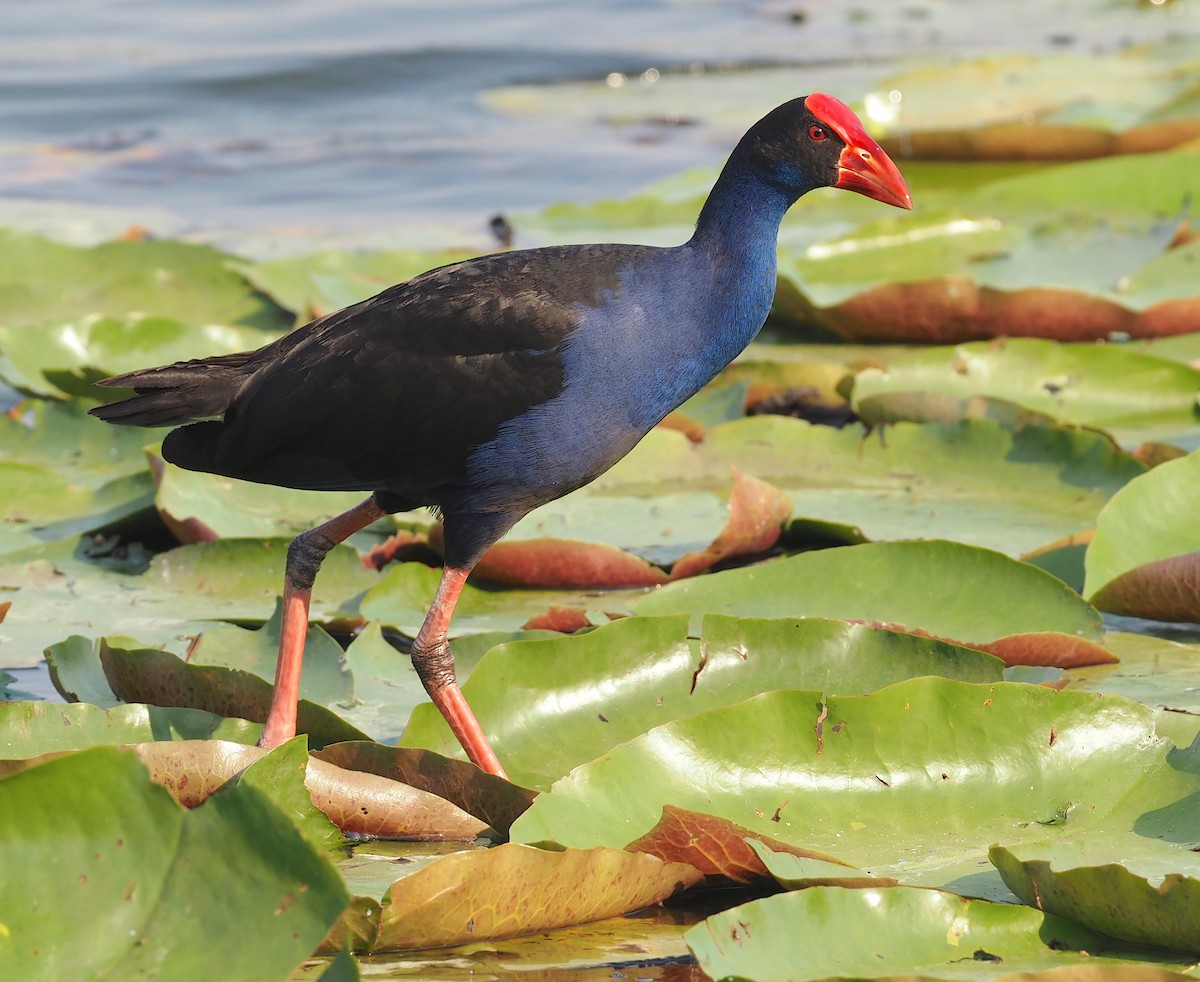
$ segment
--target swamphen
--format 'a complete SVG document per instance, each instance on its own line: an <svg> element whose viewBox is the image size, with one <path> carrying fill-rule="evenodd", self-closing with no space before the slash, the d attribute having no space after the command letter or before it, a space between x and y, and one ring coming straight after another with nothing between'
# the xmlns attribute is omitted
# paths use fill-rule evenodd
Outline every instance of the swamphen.
<svg viewBox="0 0 1200 982"><path fill-rule="evenodd" d="M447 633L457 598L472 567L486 550L530 510L589 483L620 459L663 417L709 382L753 339L767 318L776 285L776 233L786 211L802 194L824 185L848 189L897 207L912 208L901 174L845 104L826 94L814 94L779 106L754 125L733 150L686 244L669 248L614 244L552 247L490 255L432 270L369 299L316 320L255 351L190 361L113 376L100 384L135 389L135 396L91 412L119 425L178 426L163 441L164 458L187 469L291 488L370 491L364 503L294 539L287 554L281 638L273 699L261 744L272 747L294 735L302 655L312 586L322 560L334 545L386 514L421 506L437 507L444 518L444 570L430 609L412 647L412 662L424 685L472 761L495 775L504 771L457 685Z"/></svg>

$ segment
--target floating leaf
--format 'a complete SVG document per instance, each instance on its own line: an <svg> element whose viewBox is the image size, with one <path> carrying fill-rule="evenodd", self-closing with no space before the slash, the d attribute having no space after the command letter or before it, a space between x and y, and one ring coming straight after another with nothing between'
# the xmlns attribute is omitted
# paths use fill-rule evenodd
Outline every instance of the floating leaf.
<svg viewBox="0 0 1200 982"><path fill-rule="evenodd" d="M528 808L535 796L534 792L487 773L470 763L452 759L426 750L389 747L365 741L353 741L329 745L314 753L313 757L352 771L363 771L397 781L445 799L470 814L477 816L498 833L506 834L513 821Z"/></svg>
<svg viewBox="0 0 1200 982"><path fill-rule="evenodd" d="M1162 842L1130 834L1115 841L1110 837L1086 844L1060 842L1030 844L1012 849L994 845L988 855L1011 890L1026 903L1107 936L1133 943L1188 952L1200 952L1200 859L1189 845Z"/></svg>
<svg viewBox="0 0 1200 982"><path fill-rule="evenodd" d="M767 692L745 702L663 724L578 767L540 796L511 829L512 840L581 847L629 842L653 828L665 804L715 815L789 844L835 855L874 876L894 876L912 884L939 886L1002 899L1010 897L995 875L980 871L988 847L1000 836L1016 844L1045 838L1047 826L1065 825L1075 837L1099 827L1124 830L1149 823L1163 835L1188 836L1194 823L1184 805L1200 788L1200 778L1174 768L1175 748L1155 735L1151 711L1127 700L1012 683L983 685L920 677L867 695L836 697L801 691Z"/></svg>
<svg viewBox="0 0 1200 982"><path fill-rule="evenodd" d="M50 979L78 975L131 977L161 972L167 963L178 977L282 978L308 956L350 899L334 868L297 832L290 819L259 790L246 784L231 788L192 812L182 808L150 780L134 755L111 748L96 748L52 761L0 780L0 824L9 850L0 889L5 941L0 947L0 971L9 978ZM79 944L79 925L88 925L88 944Z"/></svg>
<svg viewBox="0 0 1200 982"><path fill-rule="evenodd" d="M242 719L224 718L198 710L122 704L107 710L83 703L64 705L41 702L0 703L0 759L26 759L50 753L77 750L100 745L143 743L156 740L215 740L254 744L261 734L262 726Z"/></svg>
<svg viewBox="0 0 1200 982"><path fill-rule="evenodd" d="M950 542L898 542L865 544L824 550L672 584L633 603L637 614L693 613L694 624L704 613L719 612L742 616L832 617L897 624L971 644L1024 633L1059 632L1088 639L1099 638L1100 616L1059 580L1042 571L990 551ZM980 604L979 595L963 586L970 583L987 583L990 595L1004 597L1004 604Z"/></svg>
<svg viewBox="0 0 1200 982"><path fill-rule="evenodd" d="M666 805L659 822L654 828L625 847L628 851L649 853L666 862L684 862L710 877L718 877L738 883L749 883L771 876L756 850L753 833L725 819ZM798 859L812 861L847 871L849 867L832 857L797 849L777 840L759 837L758 842Z"/></svg>
<svg viewBox="0 0 1200 982"><path fill-rule="evenodd" d="M657 903L701 881L701 875L685 863L664 863L655 857L612 849L549 851L509 844L484 851L460 852L438 860L395 884L383 909L374 951L421 948L529 934L610 917Z"/></svg>
<svg viewBox="0 0 1200 982"><path fill-rule="evenodd" d="M700 640L688 638L687 617L629 617L580 636L541 641L521 641L491 649L462 688L512 779L530 787L544 788L576 766L597 758L613 747L666 721L738 701L763 690L795 686L822 687L841 692L870 691L901 678L932 673L981 681L999 679L999 664L988 655L926 639L822 619L739 620L718 615L704 618ZM402 745L427 747L451 757L462 754L443 719L430 704L418 706L401 740Z"/></svg>
<svg viewBox="0 0 1200 982"><path fill-rule="evenodd" d="M714 979L739 979L772 982L779 979L814 980L834 977L867 978L883 976L986 978L1059 966L1088 964L1109 945L1102 938L1074 924L1023 906L968 899L943 892L905 888L847 890L839 887L816 887L750 902L712 916L684 936L707 977ZM1144 961L1143 953L1125 952L1128 961Z"/></svg>
<svg viewBox="0 0 1200 982"><path fill-rule="evenodd" d="M1200 370L1114 345L1061 344L1042 340L1016 338L939 348L929 348L891 360L885 369L865 369L854 378L854 406L868 421L878 421L877 411L896 419L890 397L913 391L942 393L961 398L980 395L1004 399L1063 421L1099 427L1186 427L1200 422L1195 398L1200 391Z"/></svg>
<svg viewBox="0 0 1200 982"><path fill-rule="evenodd" d="M108 684L115 695L126 702L199 709L221 716L235 716L261 723L265 722L271 701L271 685L257 676L241 670L190 664L170 653L152 649L129 651L110 647L102 641L99 646L99 656ZM302 699L298 707L297 730L309 735L314 746L348 740L365 739L365 735L322 706Z"/></svg>
<svg viewBox="0 0 1200 982"><path fill-rule="evenodd" d="M1196 488L1200 478L1200 451L1163 464L1129 484L1099 513L1096 532L1085 556L1085 592L1097 606L1114 613L1174 621L1200 621L1200 528L1196 519Z"/></svg>

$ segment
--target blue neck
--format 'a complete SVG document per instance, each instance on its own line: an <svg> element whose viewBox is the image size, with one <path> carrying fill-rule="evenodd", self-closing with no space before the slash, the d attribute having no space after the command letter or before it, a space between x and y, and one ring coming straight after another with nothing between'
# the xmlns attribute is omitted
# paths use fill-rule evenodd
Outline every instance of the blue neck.
<svg viewBox="0 0 1200 982"><path fill-rule="evenodd" d="M711 373L698 384L702 385L733 359L758 333L769 312L775 291L777 234L784 215L799 195L789 188L770 182L735 157L724 168L701 212L693 237L681 249L692 268L692 282L707 285L696 298L699 305L691 325L700 333L695 338L698 374Z"/></svg>

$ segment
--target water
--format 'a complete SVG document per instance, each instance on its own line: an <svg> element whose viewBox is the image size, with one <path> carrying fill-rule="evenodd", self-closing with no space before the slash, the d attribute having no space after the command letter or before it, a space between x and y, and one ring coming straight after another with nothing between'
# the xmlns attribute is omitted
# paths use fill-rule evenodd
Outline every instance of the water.
<svg viewBox="0 0 1200 982"><path fill-rule="evenodd" d="M267 239L303 244L330 234L344 243L370 243L382 233L410 241L451 236L486 245L486 221L494 212L533 209L561 200L590 200L629 193L659 176L721 159L736 133L709 123L639 132L584 115L568 120L505 116L484 107L480 96L494 87L523 82L550 83L608 76L768 64L869 63L876 72L908 55L1092 43L1117 44L1162 30L1132 3L930 0L909 3L735 0L606 0L584 4L547 0L444 0L437 4L392 0L262 0L251 5L231 0L136 0L23 2L6 0L0 46L0 211L0 221L45 222L48 201L68 202L56 221L63 227L95 205L111 208L108 228L138 220L161 232L244 242L260 251ZM805 72L798 68L796 94L803 94Z"/></svg>

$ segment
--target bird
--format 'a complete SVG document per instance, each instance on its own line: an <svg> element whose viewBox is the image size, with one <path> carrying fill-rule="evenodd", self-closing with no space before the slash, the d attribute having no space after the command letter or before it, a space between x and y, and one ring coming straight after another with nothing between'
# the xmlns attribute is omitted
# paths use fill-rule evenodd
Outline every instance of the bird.
<svg viewBox="0 0 1200 982"><path fill-rule="evenodd" d="M321 317L254 351L189 360L108 377L100 385L133 390L133 395L89 411L110 424L174 428L164 437L162 456L182 468L287 488L368 492L361 504L296 536L288 548L283 587L282 623L272 700L259 745L271 748L295 736L301 665L313 583L326 553L349 536L391 513L428 506L443 517L444 564L432 602L410 649L414 669L471 762L503 778L505 770L457 684L448 636L455 605L470 572L486 550L528 512L591 482L628 453L661 419L706 385L752 341L767 319L776 287L776 236L785 213L803 194L823 186L846 189L903 209L912 209L911 195L899 170L845 103L826 93L786 101L753 124L733 149L703 205L689 241L669 248L634 244L559 245L500 252L435 268L360 302Z"/></svg>

